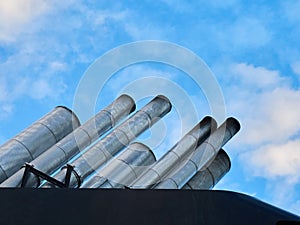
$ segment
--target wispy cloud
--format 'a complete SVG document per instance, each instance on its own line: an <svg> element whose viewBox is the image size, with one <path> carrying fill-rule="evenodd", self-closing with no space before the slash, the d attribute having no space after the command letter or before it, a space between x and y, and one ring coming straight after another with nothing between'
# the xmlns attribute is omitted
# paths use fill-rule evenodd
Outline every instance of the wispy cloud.
<svg viewBox="0 0 300 225"><path fill-rule="evenodd" d="M262 21L254 17L238 17L232 21L227 21L221 22L216 26L212 28L212 35L217 39L217 43L221 44L222 49L228 50L234 48L238 48L243 47L244 49L261 47L265 45L270 41L271 37L271 33L267 28L262 22Z"/></svg>
<svg viewBox="0 0 300 225"><path fill-rule="evenodd" d="M300 80L300 61L295 61L297 62L292 63L291 67L294 73L297 75L299 80Z"/></svg>
<svg viewBox="0 0 300 225"><path fill-rule="evenodd" d="M300 90L293 88L290 84L290 80L279 73L279 71L269 70L262 67L257 67L243 63L232 64L226 73L230 76L226 81L228 86L225 91L227 96L228 102L227 108L229 112L235 114L240 118L244 125L239 138L238 145L243 145L245 144L255 146L272 142L278 143L286 141L298 132L300 125L300 107L298 103L300 98Z"/></svg>
<svg viewBox="0 0 300 225"><path fill-rule="evenodd" d="M46 1L40 0L30 0L26 1L20 0L15 0L11 1L0 1L0 13L1 17L0 24L0 41L11 41L15 40L15 36L16 36L25 28L24 25L34 19L38 16L44 13L49 9L49 5Z"/></svg>
<svg viewBox="0 0 300 225"><path fill-rule="evenodd" d="M300 182L300 176L298 172L300 168L300 153L298 149L300 142L299 136L300 132L300 90L293 87L289 79L276 70L270 70L264 67L251 65L244 63L233 63L226 72L227 76L226 98L229 100L227 107L228 111L237 115L242 125L242 129L239 137L234 144L234 149L236 149L247 176L252 177L260 177L268 180L266 190L269 194L269 200L282 207L286 207L293 202L296 197L295 186ZM289 191L289 195L281 190L282 185Z"/></svg>
<svg viewBox="0 0 300 225"><path fill-rule="evenodd" d="M300 139L288 141L282 144L272 144L264 145L256 149L251 152L247 152L243 157L245 157L245 161L248 165L250 164L253 169L251 169L254 173L255 176L261 176L270 179L274 179L277 177L286 177L287 181L291 185L298 183L300 180L300 176L299 172L300 168L300 153L299 149Z"/></svg>
<svg viewBox="0 0 300 225"><path fill-rule="evenodd" d="M263 67L255 67L255 66L244 63L238 63L240 64L235 64L231 65L231 67L233 78L243 85L244 88L257 89L264 89L264 90L269 88L274 89L274 87L278 87L278 85L283 86L285 82L286 83L287 83L287 79L281 76L279 72L280 71L273 70L269 70Z"/></svg>
<svg viewBox="0 0 300 225"><path fill-rule="evenodd" d="M99 44L92 44L100 41L98 33L103 34L109 23L123 20L126 12L113 11L98 9L87 8L78 1L57 1L47 2L40 0L30 0L28 1L16 0L14 1L0 3L0 13L1 17L0 26L0 43L5 51L0 59L0 107L2 120L13 113L16 102L23 98L28 98L37 102L45 99L52 100L58 99L67 91L67 87L76 84L76 80L80 78L77 71L78 64L87 63L86 68L100 53L94 54L98 49ZM68 16L61 14L61 11L66 10L72 8L76 13L72 13ZM81 12L88 16L82 19L77 12ZM79 30L89 29L81 37ZM66 79L71 77L74 82L70 81L66 82ZM81 68L80 77L83 72ZM85 50L90 48L90 52Z"/></svg>

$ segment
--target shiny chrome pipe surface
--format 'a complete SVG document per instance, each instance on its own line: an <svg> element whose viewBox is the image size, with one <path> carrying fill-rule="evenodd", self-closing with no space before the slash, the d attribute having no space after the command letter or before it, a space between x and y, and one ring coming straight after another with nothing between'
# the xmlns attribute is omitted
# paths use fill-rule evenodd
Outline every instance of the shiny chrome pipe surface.
<svg viewBox="0 0 300 225"><path fill-rule="evenodd" d="M151 167L136 180L131 184L130 183L129 188L150 188L162 180L165 175L174 167L180 163L192 152L216 129L217 125L216 121L211 117L207 116L202 120L194 127L164 155L160 160Z"/></svg>
<svg viewBox="0 0 300 225"><path fill-rule="evenodd" d="M31 163L35 168L44 172L45 173L50 174L69 161L72 157L91 144L96 139L114 126L118 122L130 113L135 110L135 104L132 98L127 95L122 95L116 99L116 100L85 123L52 147L34 160ZM24 171L24 167L0 185L0 187L20 187ZM39 184L39 179L31 173L25 185L27 187L37 187Z"/></svg>
<svg viewBox="0 0 300 225"><path fill-rule="evenodd" d="M121 154L114 159L109 162L105 167L95 173L91 175L91 179L90 179L80 187L84 188L123 188L129 184L139 176L143 171L154 163L156 159L151 149L142 143L134 142L127 147Z"/></svg>
<svg viewBox="0 0 300 225"><path fill-rule="evenodd" d="M65 107L59 106L50 112L17 135L5 143L0 147L0 182L2 182L9 177L14 173L19 170L22 165L26 162L29 162L33 160L67 135L80 125L79 121L75 114L69 109Z"/></svg>
<svg viewBox="0 0 300 225"><path fill-rule="evenodd" d="M207 168L198 172L184 185L182 189L190 189L203 190L212 189L222 178L225 174L229 172L231 165L230 159L226 152L222 149L221 149L215 158Z"/></svg>
<svg viewBox="0 0 300 225"><path fill-rule="evenodd" d="M153 188L157 189L180 189L200 170L211 162L217 154L220 149L224 145L238 132L240 128L240 124L236 119L232 118L228 118L225 122L202 143L195 151L190 157L188 161L182 166L178 170L177 168L173 171L160 183Z"/></svg>
<svg viewBox="0 0 300 225"><path fill-rule="evenodd" d="M146 105L132 116L116 128L109 134L89 149L82 155L78 158L71 164L74 168L73 172L71 175L70 183L69 187L79 187L80 184L83 183L84 179L94 172L98 168L102 165L110 160L112 156L117 153L125 147L129 145L130 142L147 129L149 128L157 121L171 110L171 103L166 97L159 95L152 100ZM60 181L64 181L66 172L66 168L63 168L54 178ZM54 185L47 183L42 187L55 187Z"/></svg>

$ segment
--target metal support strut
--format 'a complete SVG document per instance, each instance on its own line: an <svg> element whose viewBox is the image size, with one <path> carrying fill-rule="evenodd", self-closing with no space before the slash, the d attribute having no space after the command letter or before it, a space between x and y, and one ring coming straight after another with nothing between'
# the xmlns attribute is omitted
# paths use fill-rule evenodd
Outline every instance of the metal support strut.
<svg viewBox="0 0 300 225"><path fill-rule="evenodd" d="M34 168L34 167L35 166L28 163L24 163L26 164L22 167L25 167L24 173L22 179L21 188L27 187L26 186L27 180L29 177L30 173L34 174L37 177L38 183L37 187L39 187L40 183L41 183L40 179L42 178L42 179L47 181L51 183L60 188L69 188L70 180L72 172L76 175L77 175L76 171L75 171L73 166L68 164L66 166L67 170L66 171L65 181L63 182L60 181ZM80 179L77 179L78 183L78 186L76 187L80 187L81 184Z"/></svg>

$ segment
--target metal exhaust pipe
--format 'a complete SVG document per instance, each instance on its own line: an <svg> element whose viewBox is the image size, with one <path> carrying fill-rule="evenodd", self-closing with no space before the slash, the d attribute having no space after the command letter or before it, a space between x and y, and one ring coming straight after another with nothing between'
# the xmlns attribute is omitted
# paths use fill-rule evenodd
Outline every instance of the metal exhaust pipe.
<svg viewBox="0 0 300 225"><path fill-rule="evenodd" d="M116 99L116 100L85 123L52 147L30 163L37 169L49 174L53 172L63 165L82 150L107 131L110 130L113 126L130 113L135 110L135 104L132 98L127 95L122 95ZM20 187L24 171L24 167L0 185L0 187ZM35 187L39 186L39 179L34 174L30 174L25 185L27 187Z"/></svg>
<svg viewBox="0 0 300 225"><path fill-rule="evenodd" d="M156 160L154 155L150 148L143 144L142 143L134 142L127 147L119 156L111 161L102 169L96 172L94 177L92 173L92 178L80 187L82 188L123 188L129 184L134 180L147 168L153 164Z"/></svg>
<svg viewBox="0 0 300 225"><path fill-rule="evenodd" d="M205 190L212 189L222 178L227 172L229 172L231 165L230 159L226 152L222 149L218 152L218 153L214 160L212 162L205 170L201 170L194 175L183 187L182 189L188 189Z"/></svg>
<svg viewBox="0 0 300 225"><path fill-rule="evenodd" d="M200 170L211 162L217 154L220 149L224 145L238 132L240 128L240 124L236 119L232 118L228 118L225 122L200 145L190 157L188 161L183 166L178 169L174 169L165 179L154 188L157 189L180 189Z"/></svg>
<svg viewBox="0 0 300 225"><path fill-rule="evenodd" d="M131 184L130 183L129 188L150 188L160 182L163 178L173 167L177 165L183 160L201 144L210 134L212 132L216 129L217 125L216 121L211 117L207 116L201 121L191 130L178 142L157 162L144 173L136 180Z"/></svg>
<svg viewBox="0 0 300 225"><path fill-rule="evenodd" d="M0 147L0 182L2 182L13 174L20 169L21 166L26 162L30 162L36 158L46 150L55 144L80 125L79 121L75 114L69 109L65 107L59 106L50 112L17 135L5 143Z"/></svg>
<svg viewBox="0 0 300 225"><path fill-rule="evenodd" d="M72 172L70 179L69 187L79 187L86 177L87 177L103 164L107 162L111 159L111 157L117 153L125 147L133 140L144 131L149 128L162 117L168 113L171 109L171 102L165 97L160 95L156 97L131 117L125 121L105 137L96 144L88 149L83 155L78 158L71 164L74 169ZM63 168L55 177L58 181L64 181L67 168ZM47 182L43 187L55 187L55 186Z"/></svg>

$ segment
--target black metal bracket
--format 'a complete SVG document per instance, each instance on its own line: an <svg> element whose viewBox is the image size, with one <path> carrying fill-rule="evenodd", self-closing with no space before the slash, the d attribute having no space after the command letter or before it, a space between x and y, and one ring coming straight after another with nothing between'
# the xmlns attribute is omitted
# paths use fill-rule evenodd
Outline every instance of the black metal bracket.
<svg viewBox="0 0 300 225"><path fill-rule="evenodd" d="M38 183L37 188L40 184L40 178L47 181L56 186L62 188L69 188L70 180L72 172L74 172L76 177L78 176L72 165L67 164L66 166L67 170L66 173L65 180L66 181L62 182L34 168L34 165L32 165L28 163L27 163L24 165L25 169L22 179L21 188L27 187L26 186L26 184L28 180L30 174L34 174L37 178L38 179ZM78 183L78 188L80 185L80 183Z"/></svg>

